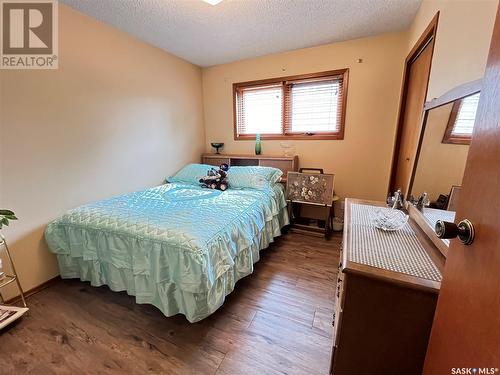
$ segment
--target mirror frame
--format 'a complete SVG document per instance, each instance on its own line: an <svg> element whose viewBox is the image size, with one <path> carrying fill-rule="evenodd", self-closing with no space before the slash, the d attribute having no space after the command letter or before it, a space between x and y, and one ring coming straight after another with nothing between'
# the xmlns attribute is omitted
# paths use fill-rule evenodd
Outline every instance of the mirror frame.
<svg viewBox="0 0 500 375"><path fill-rule="evenodd" d="M428 114L430 110L450 103L455 101L480 92L482 87L482 79L477 80L465 83L450 90L441 96L433 99L425 103L423 109L423 113L420 130L419 138L410 180L406 195L407 197L412 191L415 177L418 166L421 149L427 124ZM415 208L412 204L408 204L408 210L410 215L424 232L446 258L449 246L436 236L433 228L428 223L423 214Z"/></svg>

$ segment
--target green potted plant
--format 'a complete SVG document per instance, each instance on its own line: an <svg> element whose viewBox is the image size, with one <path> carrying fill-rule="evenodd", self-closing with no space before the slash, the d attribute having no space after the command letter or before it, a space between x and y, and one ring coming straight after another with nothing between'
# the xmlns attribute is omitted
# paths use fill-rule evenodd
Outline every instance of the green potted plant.
<svg viewBox="0 0 500 375"><path fill-rule="evenodd" d="M17 218L13 212L9 210L4 209L0 209L0 229L2 229L3 225L9 226L9 221L13 220L17 220Z"/></svg>

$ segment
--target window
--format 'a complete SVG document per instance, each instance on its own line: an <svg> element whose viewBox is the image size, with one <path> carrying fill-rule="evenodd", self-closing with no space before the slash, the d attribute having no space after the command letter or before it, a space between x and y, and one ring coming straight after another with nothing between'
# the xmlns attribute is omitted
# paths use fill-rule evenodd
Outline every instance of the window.
<svg viewBox="0 0 500 375"><path fill-rule="evenodd" d="M442 143L463 144L470 144L473 131L476 114L480 93L478 93L468 97L455 101L453 105L449 119L442 142Z"/></svg>
<svg viewBox="0 0 500 375"><path fill-rule="evenodd" d="M234 102L235 139L254 139L256 134L260 134L263 139L280 139L284 138L305 139L343 139L347 86L348 69L343 70L258 81L239 83L233 84Z"/></svg>

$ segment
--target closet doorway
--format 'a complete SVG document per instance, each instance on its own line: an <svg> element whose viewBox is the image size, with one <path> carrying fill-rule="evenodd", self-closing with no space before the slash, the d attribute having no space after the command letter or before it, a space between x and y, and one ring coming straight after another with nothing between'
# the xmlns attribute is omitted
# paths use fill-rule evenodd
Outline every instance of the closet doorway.
<svg viewBox="0 0 500 375"><path fill-rule="evenodd" d="M405 61L404 78L398 119L398 123L392 163L391 178L389 186L389 193L399 189L406 195L408 192L409 183L414 165L417 147L422 123L423 107L426 100L428 84L431 68L432 59L439 16L439 11L434 17L426 29L410 52Z"/></svg>

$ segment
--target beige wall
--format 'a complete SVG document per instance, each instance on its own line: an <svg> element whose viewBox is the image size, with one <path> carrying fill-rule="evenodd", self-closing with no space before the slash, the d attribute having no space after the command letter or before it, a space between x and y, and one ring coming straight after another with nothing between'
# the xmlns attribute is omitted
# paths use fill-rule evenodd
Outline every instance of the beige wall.
<svg viewBox="0 0 500 375"><path fill-rule="evenodd" d="M203 91L205 114L206 142L206 150L211 151L210 142L225 142L224 153L253 153L254 141L234 141L233 136L232 83L244 81L346 68L350 68L345 133L345 140L317 140L291 141L299 158L299 164L303 167L319 167L330 173L336 173L336 192L342 196L384 200L388 183L404 58L406 54L407 40L407 33L395 33L271 55L203 69ZM264 154L281 155L280 141L263 140L262 145ZM362 58L364 63L357 63L357 58Z"/></svg>
<svg viewBox="0 0 500 375"><path fill-rule="evenodd" d="M448 194L452 185L461 185L469 146L463 145L442 143L443 136L450 116L453 103L432 109L429 113L413 187L412 191L414 196L418 196L425 191L429 194L430 200L436 200L439 194Z"/></svg>
<svg viewBox="0 0 500 375"><path fill-rule="evenodd" d="M484 74L495 17L498 4L498 0L424 0L409 30L408 51L411 49L436 13L440 11L438 27L427 96L428 100L438 97L458 85L471 81L482 78Z"/></svg>
<svg viewBox="0 0 500 375"><path fill-rule="evenodd" d="M163 178L188 162L197 161L204 147L200 68L144 43L61 4L59 8L60 24L60 69L53 71L0 71L1 94L0 107L0 160L1 166L0 207L15 209L20 219L2 232L8 237L23 286L27 290L59 274L55 259L48 251L43 238L43 231L47 223L65 211L81 204L160 184Z"/></svg>

